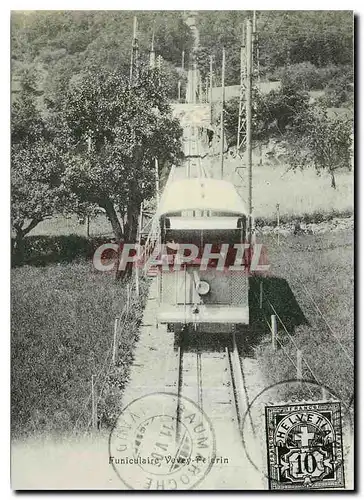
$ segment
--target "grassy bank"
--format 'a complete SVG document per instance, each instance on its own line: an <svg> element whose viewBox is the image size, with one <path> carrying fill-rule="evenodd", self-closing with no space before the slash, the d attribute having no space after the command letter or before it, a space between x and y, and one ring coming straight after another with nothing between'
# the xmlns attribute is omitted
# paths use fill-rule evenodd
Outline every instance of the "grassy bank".
<svg viewBox="0 0 364 500"><path fill-rule="evenodd" d="M253 166L253 208L255 217L263 219L276 216L276 205L279 204L281 216L291 217L321 213L329 213L334 210L338 213L353 212L354 196L353 172L345 171L338 171L336 175L337 189L330 188L330 176L325 172L318 176L314 168L307 168L302 171L296 171L288 170L289 165L264 162L262 166L256 163ZM247 201L248 187L248 178L245 160L228 157L224 162L224 178L234 183L243 199ZM220 178L221 165L219 156L203 160L207 170L214 178ZM239 173L235 173L237 168Z"/></svg>
<svg viewBox="0 0 364 500"><path fill-rule="evenodd" d="M263 309L260 319L258 312L256 320L257 333L259 338L255 350L268 384L271 384L296 377L296 363L297 348L301 350L303 356L310 368L303 361L303 377L310 379L316 377L319 382L333 389L345 403L349 403L353 393L354 330L353 265L353 235L351 231L342 231L335 233L281 237L279 247L274 237L264 237L263 242L267 247L268 257L271 267L271 276L263 280L264 294ZM269 331L263 317L269 318L273 313L268 299L277 311L288 331L288 334L278 320L278 336L282 344L275 352L272 348ZM252 298L253 304L256 299L259 287L256 283L255 294Z"/></svg>
<svg viewBox="0 0 364 500"><path fill-rule="evenodd" d="M50 266L39 268L26 266L12 270L12 326L12 362L11 366L12 386L12 424L13 436L68 432L76 428L81 430L86 428L91 416L89 399L92 375L100 375L95 380L98 395L105 378L106 369L109 365L113 338L114 318L119 315L126 301L126 284L117 283L112 275L97 272L86 262ZM133 302L130 315L121 333L118 365L123 367L123 383L126 383L134 345L138 335L138 326L142 316L143 299L147 288L144 283L141 301ZM124 384L119 384L112 398L107 384L99 403L100 423L107 423L110 417L104 413L106 396L110 406L117 396L119 401Z"/></svg>

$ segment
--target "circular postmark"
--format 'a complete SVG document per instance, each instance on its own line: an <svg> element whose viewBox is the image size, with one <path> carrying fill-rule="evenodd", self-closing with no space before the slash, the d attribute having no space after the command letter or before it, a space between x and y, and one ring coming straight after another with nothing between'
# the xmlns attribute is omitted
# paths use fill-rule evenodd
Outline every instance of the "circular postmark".
<svg viewBox="0 0 364 500"><path fill-rule="evenodd" d="M130 489L145 490L186 490L194 488L206 475L213 465L216 453L216 446L215 435L210 420L202 410L192 401L187 398L178 396L172 393L152 393L135 400L125 407L119 416L110 434L109 443L109 463L113 468L118 476Z"/></svg>

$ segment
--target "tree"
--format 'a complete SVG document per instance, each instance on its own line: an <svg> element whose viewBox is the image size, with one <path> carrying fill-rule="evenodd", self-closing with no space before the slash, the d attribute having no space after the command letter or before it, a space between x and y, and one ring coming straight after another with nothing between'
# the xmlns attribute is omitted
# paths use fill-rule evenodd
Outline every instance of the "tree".
<svg viewBox="0 0 364 500"><path fill-rule="evenodd" d="M61 212L67 199L66 194L61 182L61 178L63 170L63 164L58 149L43 139L25 148L21 145L14 144L11 150L12 166L11 171L12 201L11 205L12 225L15 232L15 247L21 260L23 249L24 237L42 221L57 212Z"/></svg>
<svg viewBox="0 0 364 500"><path fill-rule="evenodd" d="M24 237L44 219L53 215L56 210L60 210L64 207L67 198L61 180L63 165L60 153L56 146L50 142L51 137L36 105L36 99L37 93L34 87L35 75L26 71L22 78L20 92L12 107L11 184L12 202L11 206L12 226L15 233L15 241L16 259L22 260L24 248Z"/></svg>
<svg viewBox="0 0 364 500"><path fill-rule="evenodd" d="M252 137L253 141L267 141L271 138L282 140L290 126L292 126L297 116L303 114L308 109L309 97L307 93L302 91L295 85L284 85L278 90L274 90L267 94L262 94L254 87L252 100L253 106L252 112L253 130ZM228 145L236 145L239 105L239 99L233 99L227 103L226 108L225 121ZM245 107L243 113L243 119L245 115Z"/></svg>
<svg viewBox="0 0 364 500"><path fill-rule="evenodd" d="M277 138L281 140L290 126L294 123L296 116L304 114L308 108L309 102L309 95L297 85L290 83L288 84L283 84L279 90L274 90L265 95L258 93L255 106L255 120L256 136L262 140L266 140L272 137Z"/></svg>
<svg viewBox="0 0 364 500"><path fill-rule="evenodd" d="M349 66L344 73L339 73L334 77L330 80L325 88L325 95L319 99L323 106L330 107L347 107L352 108L354 103L354 93L353 80L354 82L353 68Z"/></svg>
<svg viewBox="0 0 364 500"><path fill-rule="evenodd" d="M182 156L181 143L182 131L177 120L172 118L163 85L159 85L158 71L142 72L134 86L130 87L128 83L118 72L94 70L90 70L78 81L74 83L57 111L56 117L57 125L61 124L58 137L69 146L65 157L66 167L64 178L65 185L75 194L80 201L96 204L104 210L112 226L117 242L135 242L138 214L142 200L151 198L155 191L155 158L158 158L161 169L165 164L177 162ZM90 145L89 151L87 146L88 140Z"/></svg>
<svg viewBox="0 0 364 500"><path fill-rule="evenodd" d="M289 160L293 168L305 168L311 166L315 167L317 172L326 171L331 175L331 187L336 189L335 171L342 168L351 170L352 120L346 117L336 116L331 117L325 109L318 107L311 107L308 111L298 116L289 134L285 145L289 156Z"/></svg>

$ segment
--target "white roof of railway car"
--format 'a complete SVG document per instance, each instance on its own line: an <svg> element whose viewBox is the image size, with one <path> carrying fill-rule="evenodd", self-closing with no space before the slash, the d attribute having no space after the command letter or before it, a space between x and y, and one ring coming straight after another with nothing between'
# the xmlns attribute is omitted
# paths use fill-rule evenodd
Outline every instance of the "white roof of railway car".
<svg viewBox="0 0 364 500"><path fill-rule="evenodd" d="M237 192L233 184L227 181L207 178L192 178L173 182L167 186L161 198L160 204L157 211L159 216L190 210L210 210L220 212L235 214L248 214L246 206Z"/></svg>
<svg viewBox="0 0 364 500"><path fill-rule="evenodd" d="M170 217L170 225L169 229L174 230L230 230L238 228L238 217L215 217Z"/></svg>

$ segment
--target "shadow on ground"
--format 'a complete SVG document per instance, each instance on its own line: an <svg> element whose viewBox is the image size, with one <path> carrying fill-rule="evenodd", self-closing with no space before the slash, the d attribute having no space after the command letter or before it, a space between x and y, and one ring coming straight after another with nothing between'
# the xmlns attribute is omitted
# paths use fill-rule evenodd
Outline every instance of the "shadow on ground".
<svg viewBox="0 0 364 500"><path fill-rule="evenodd" d="M249 352L265 338L271 335L268 323L271 324L271 315L275 314L277 318L278 331L284 331L283 323L289 334L294 335L296 328L301 325L307 325L309 324L291 289L289 284L285 279L277 277L251 277L249 280L249 299L250 321L249 328L244 329L244 339L243 346L245 355L249 356ZM262 300L259 299L262 295Z"/></svg>
<svg viewBox="0 0 364 500"><path fill-rule="evenodd" d="M246 357L254 356L253 348L260 344L263 340L271 335L268 324L271 320L271 315L276 313L278 330L285 331L278 317L283 322L289 334L293 335L297 326L309 324L294 295L286 279L275 277L250 277L249 282L249 302L250 324L238 327L236 333L236 340L240 353ZM175 336L175 348L181 346L186 351L221 352L225 351L226 347L232 349L232 334L212 333L197 333L191 327L190 330ZM262 307L260 307L260 292L262 286Z"/></svg>

